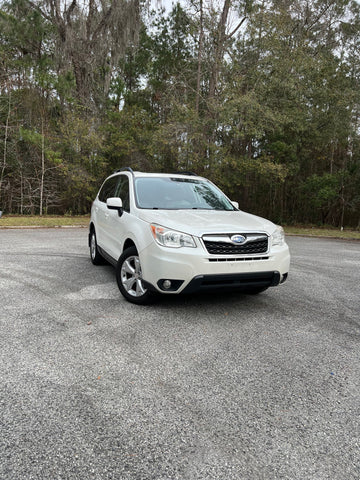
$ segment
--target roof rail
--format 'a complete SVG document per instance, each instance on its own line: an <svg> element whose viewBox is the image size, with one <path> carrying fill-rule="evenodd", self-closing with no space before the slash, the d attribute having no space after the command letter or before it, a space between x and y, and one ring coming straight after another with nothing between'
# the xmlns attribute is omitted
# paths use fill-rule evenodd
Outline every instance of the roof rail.
<svg viewBox="0 0 360 480"><path fill-rule="evenodd" d="M131 167L124 167L122 168L117 170L113 173L118 173L124 171L129 171L133 176L134 174L134 172Z"/></svg>
<svg viewBox="0 0 360 480"><path fill-rule="evenodd" d="M176 171L178 172L174 172L174 174L178 174L192 176L199 176L195 173L190 171Z"/></svg>

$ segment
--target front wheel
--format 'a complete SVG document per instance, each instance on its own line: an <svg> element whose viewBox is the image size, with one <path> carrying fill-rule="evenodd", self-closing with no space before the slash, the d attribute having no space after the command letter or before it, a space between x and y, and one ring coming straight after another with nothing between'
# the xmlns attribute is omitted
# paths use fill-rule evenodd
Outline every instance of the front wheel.
<svg viewBox="0 0 360 480"><path fill-rule="evenodd" d="M136 247L130 247L123 252L118 261L116 269L116 277L118 286L120 291L127 301L140 305L144 305L150 303L154 298L154 293L145 288L142 278L142 274L140 261Z"/></svg>

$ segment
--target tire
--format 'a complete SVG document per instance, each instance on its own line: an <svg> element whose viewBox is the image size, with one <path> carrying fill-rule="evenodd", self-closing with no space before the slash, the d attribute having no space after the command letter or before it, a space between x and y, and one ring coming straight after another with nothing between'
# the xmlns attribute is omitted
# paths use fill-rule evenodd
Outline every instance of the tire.
<svg viewBox="0 0 360 480"><path fill-rule="evenodd" d="M93 227L90 233L90 256L91 260L94 265L101 265L107 262L105 260L104 258L100 253L98 249L95 230Z"/></svg>
<svg viewBox="0 0 360 480"><path fill-rule="evenodd" d="M244 290L244 294L255 295L259 294L267 290L270 287L249 287Z"/></svg>
<svg viewBox="0 0 360 480"><path fill-rule="evenodd" d="M125 299L132 303L139 305L145 305L153 302L155 294L146 289L143 284L142 281L141 267L138 253L135 247L130 247L123 252L118 261L116 269L116 276L118 287Z"/></svg>

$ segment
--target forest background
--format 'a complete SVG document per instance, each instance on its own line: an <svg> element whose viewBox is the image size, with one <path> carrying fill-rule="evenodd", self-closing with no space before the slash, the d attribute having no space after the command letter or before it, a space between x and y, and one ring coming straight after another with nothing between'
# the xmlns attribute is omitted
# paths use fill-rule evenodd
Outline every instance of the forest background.
<svg viewBox="0 0 360 480"><path fill-rule="evenodd" d="M189 0L166 10L133 0L8 0L0 1L0 209L7 213L32 214L83 214L89 212L92 201L104 177L125 165L136 170L166 172L190 170L210 178L245 210L285 224L308 223L360 228L360 10L358 2L346 0L217 0Z"/></svg>

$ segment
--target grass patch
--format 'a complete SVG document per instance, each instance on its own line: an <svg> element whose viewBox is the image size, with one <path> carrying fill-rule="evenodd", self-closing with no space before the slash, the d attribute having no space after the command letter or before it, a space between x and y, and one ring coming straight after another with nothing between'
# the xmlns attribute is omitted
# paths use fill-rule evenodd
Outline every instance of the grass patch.
<svg viewBox="0 0 360 480"><path fill-rule="evenodd" d="M16 215L3 215L0 219L0 227L45 227L49 228L53 227L72 226L88 226L90 217L89 215L77 216L50 216L46 215L40 216Z"/></svg>
<svg viewBox="0 0 360 480"><path fill-rule="evenodd" d="M3 215L0 219L0 227L42 227L47 228L76 226L81 227L87 227L89 223L90 217L89 215L76 216L50 216L46 215L42 216L16 215ZM352 230L346 228L342 231L338 229L326 227L322 228L321 227L305 226L285 226L284 229L286 234L304 235L308 236L325 237L360 240L360 231Z"/></svg>
<svg viewBox="0 0 360 480"><path fill-rule="evenodd" d="M326 227L326 228L307 226L285 226L284 229L286 234L304 235L309 236L323 237L327 237L343 239L353 239L360 240L360 231L356 230L346 229L345 227L343 231L338 229Z"/></svg>

